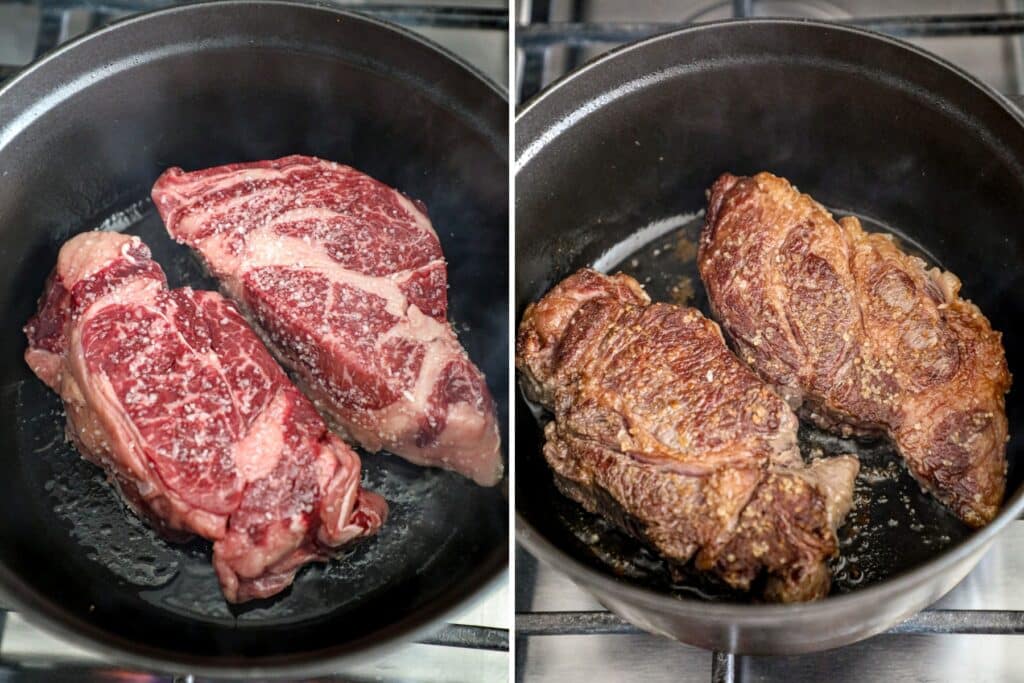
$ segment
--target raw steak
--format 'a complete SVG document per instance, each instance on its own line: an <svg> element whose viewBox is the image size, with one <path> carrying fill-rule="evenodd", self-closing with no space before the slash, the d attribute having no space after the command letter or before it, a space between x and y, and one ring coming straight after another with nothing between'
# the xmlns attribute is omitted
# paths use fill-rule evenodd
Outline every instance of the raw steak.
<svg viewBox="0 0 1024 683"><path fill-rule="evenodd" d="M797 419L785 402L728 351L717 325L692 308L651 302L636 281L623 274L609 277L585 268L563 281L538 302L527 308L519 329L516 360L529 395L554 412L554 420L546 425L544 454L561 492L652 544L660 553L678 564L694 559L697 569L713 573L735 588L749 590L759 575L767 574L766 598L784 602L817 599L827 594L831 580L826 561L839 548L835 532L850 508L858 461L846 455L804 464L797 448Z"/></svg>
<svg viewBox="0 0 1024 683"><path fill-rule="evenodd" d="M350 541L375 534L387 514L385 500L360 488L360 458L328 429L309 401L294 387L235 308L217 293L184 289L168 290L163 272L139 239L103 231L78 235L64 245L40 303L40 310L24 329L30 341L25 359L34 372L63 398L67 413L67 433L85 458L102 467L129 506L167 536L180 541L193 533L213 541L213 562L226 599L232 602L268 597L287 587L302 564L328 559Z"/></svg>
<svg viewBox="0 0 1024 683"><path fill-rule="evenodd" d="M424 210L398 192L349 167L308 157L293 156L271 161L229 165L188 173L174 167L160 176L151 194L172 238L197 250L209 269L257 327L277 357L297 374L300 385L343 434L371 451L387 449L415 463L453 469L483 485L493 485L502 478L500 440L493 403L483 377L461 347L447 320L446 268L437 237Z"/></svg>
<svg viewBox="0 0 1024 683"><path fill-rule="evenodd" d="M917 480L972 527L992 521L1001 504L1005 487L1007 423L1004 400L1011 383L1001 340L977 306L959 296L960 280L903 252L889 235L865 233L856 217L835 220L825 208L781 178L764 172L748 179L725 174L713 185L697 262L713 308L743 359L815 423L845 435L885 435L892 440Z"/></svg>

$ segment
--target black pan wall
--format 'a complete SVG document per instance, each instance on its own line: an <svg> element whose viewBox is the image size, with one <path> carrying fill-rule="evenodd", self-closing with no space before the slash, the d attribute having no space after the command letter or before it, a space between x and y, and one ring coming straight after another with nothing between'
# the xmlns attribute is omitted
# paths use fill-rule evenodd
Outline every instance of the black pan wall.
<svg viewBox="0 0 1024 683"><path fill-rule="evenodd" d="M0 92L0 315L5 324L0 329L0 444L4 458L0 489L0 583L20 604L68 633L83 635L164 666L175 660L198 672L207 667L323 666L323 657L358 653L428 623L497 576L507 564L507 500L500 487L485 490L453 475L417 469L388 456L363 456L368 483L392 494L392 516L383 534L338 565L359 570L310 568L282 598L230 611L207 587L198 595L153 596L91 556L108 550L81 542L78 522L58 514L59 501L47 481L93 475L60 439L59 401L33 377L21 358L26 343L21 332L65 239L146 198L155 178L170 165L188 168L301 153L350 164L426 204L448 260L450 313L464 345L487 376L503 425L507 423L507 102L495 88L450 57L412 35L368 20L323 9L273 2L234 2L175 9L124 23L78 43L29 70ZM144 201L128 229L146 235L174 284L203 284L187 254L163 243L158 218ZM200 543L175 552L181 573L208 571L208 546ZM148 536L127 529L114 522L126 545L151 543ZM103 498L101 483L82 489ZM109 514L112 498L96 504ZM143 553L134 561L159 562Z"/></svg>
<svg viewBox="0 0 1024 683"><path fill-rule="evenodd" d="M888 39L866 39L862 33L794 22L749 22L681 32L622 49L618 54L574 73L525 108L516 125L516 317L555 283L652 222L704 209L706 188L724 171L742 175L767 170L785 177L829 207L854 213L896 228L920 244L964 281L963 294L977 303L1002 333L1011 371L1024 367L1019 322L1024 304L1024 234L1024 129L1014 108L931 57ZM616 575L568 530L540 451L543 439L534 416L520 399L517 411L517 510L530 530L585 566ZM1008 501L1019 499L1024 395L1018 387L1007 396L1010 425ZM629 567L617 574L628 581Z"/></svg>

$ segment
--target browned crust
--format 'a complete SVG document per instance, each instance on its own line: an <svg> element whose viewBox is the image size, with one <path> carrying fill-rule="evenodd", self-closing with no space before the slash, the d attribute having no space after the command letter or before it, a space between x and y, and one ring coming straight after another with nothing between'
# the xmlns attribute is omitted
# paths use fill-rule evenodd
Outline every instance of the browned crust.
<svg viewBox="0 0 1024 683"><path fill-rule="evenodd" d="M907 254L887 235L865 233L856 218L834 219L826 209L781 178L764 172L748 179L725 174L711 188L697 262L713 308L742 358L817 424L848 436L884 434L892 440L917 479L968 524L980 527L993 519L999 510L1005 490L1007 424L1004 397L1011 383L1000 335L972 302L959 297L960 280Z"/></svg>
<svg viewBox="0 0 1024 683"><path fill-rule="evenodd" d="M769 573L768 598L784 601L814 599L828 593L829 577L824 562L838 549L834 530L848 509L857 465L851 458L832 459L828 468L805 468L796 447L797 420L787 405L729 352L716 325L694 309L650 302L635 280L622 274L610 277L585 269L565 280L526 311L518 333L516 362L530 396L552 410L556 418L545 429L544 455L563 493L646 541L674 563L693 560L699 569L713 573L730 585L746 591L760 574ZM833 490L818 481L825 475L840 480ZM846 499L834 504L829 496Z"/></svg>

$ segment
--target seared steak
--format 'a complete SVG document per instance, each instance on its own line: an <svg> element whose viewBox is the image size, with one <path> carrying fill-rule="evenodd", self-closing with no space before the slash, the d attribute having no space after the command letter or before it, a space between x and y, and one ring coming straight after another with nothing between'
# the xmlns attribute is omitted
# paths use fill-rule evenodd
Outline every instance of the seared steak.
<svg viewBox="0 0 1024 683"><path fill-rule="evenodd" d="M352 540L375 534L387 514L384 499L360 488L360 458L328 430L310 402L293 386L232 304L216 293L184 289L168 290L163 272L139 239L102 231L78 235L64 245L35 315L25 328L30 344L24 357L34 372L63 398L67 413L67 434L85 458L102 467L129 507L170 538L181 540L194 533L213 541L213 562L226 598L232 602L268 597L286 588L302 564L327 559Z"/></svg>
<svg viewBox="0 0 1024 683"><path fill-rule="evenodd" d="M850 508L858 461L845 455L804 465L796 444L797 419L787 404L729 352L717 326L693 308L651 302L636 281L622 274L609 277L586 268L566 279L526 311L519 329L516 362L529 396L552 411L555 419L546 425L544 453L561 491L591 511L603 515L650 543L668 559L682 564L694 558L697 569L714 573L731 586L748 591L756 577L767 572L766 598L779 601L811 600L826 595L831 580L825 561L837 551L836 529Z"/></svg>
<svg viewBox="0 0 1024 683"><path fill-rule="evenodd" d="M499 482L503 472L495 407L481 372L470 361L447 321L447 279L440 243L424 210L398 192L349 167L309 157L293 156L271 161L229 165L188 173L174 167L161 175L151 195L172 238L197 250L226 292L249 317L279 359L296 373L301 386L344 435L371 451L387 449L415 463L453 469L485 486Z"/></svg>
<svg viewBox="0 0 1024 683"><path fill-rule="evenodd" d="M918 481L971 526L982 526L993 519L1001 504L1005 488L1007 424L1003 399L1011 384L1001 340L977 306L959 297L960 280L903 252L890 235L865 233L856 217L835 220L827 210L782 179L763 172L749 179L725 174L712 187L699 250L699 268L713 309L742 358L811 420L844 435L885 435L891 439Z"/></svg>

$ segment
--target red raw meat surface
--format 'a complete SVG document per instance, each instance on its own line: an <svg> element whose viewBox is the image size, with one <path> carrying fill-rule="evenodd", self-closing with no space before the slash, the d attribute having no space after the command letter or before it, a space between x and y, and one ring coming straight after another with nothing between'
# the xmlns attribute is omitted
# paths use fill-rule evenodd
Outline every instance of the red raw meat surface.
<svg viewBox="0 0 1024 683"><path fill-rule="evenodd" d="M288 379L233 304L217 293L168 288L163 273L139 239L102 231L79 235L65 244L40 303L39 313L25 326L30 345L25 357L32 370L62 397L68 411L68 434L86 458L104 468L129 505L171 539L197 534L214 542L213 562L225 596L231 603L272 596L288 586L303 563L327 560L348 542L377 533L388 508L381 497L361 489L359 456L329 431L314 407Z"/></svg>
<svg viewBox="0 0 1024 683"><path fill-rule="evenodd" d="M197 250L226 293L238 303L282 363L295 372L300 385L345 436L372 451L385 448L415 463L450 468L484 485L495 485L502 477L500 438L494 405L481 372L472 364L447 321L447 269L438 239L423 208L391 188L347 166L308 157L292 156L276 160L229 165L188 173L174 167L163 174L153 188L153 199L172 238Z"/></svg>

